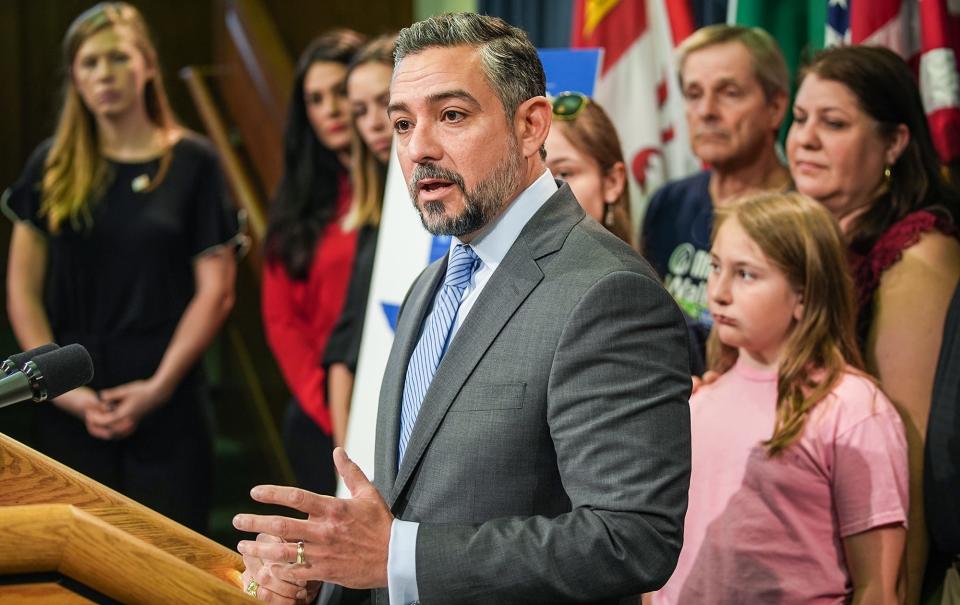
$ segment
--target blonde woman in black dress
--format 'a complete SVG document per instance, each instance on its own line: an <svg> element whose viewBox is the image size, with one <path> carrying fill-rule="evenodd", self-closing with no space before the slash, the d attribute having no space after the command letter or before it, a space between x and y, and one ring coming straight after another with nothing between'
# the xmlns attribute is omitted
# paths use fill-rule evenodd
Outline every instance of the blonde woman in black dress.
<svg viewBox="0 0 960 605"><path fill-rule="evenodd" d="M236 218L230 208L218 162L208 142L178 126L168 106L155 50L139 11L126 3L100 3L77 17L63 41L68 78L57 132L34 152L17 183L6 193L4 208L14 221L8 265L8 315L21 348L29 349L49 341L82 343L94 358L95 376L92 386L77 389L38 409L38 448L58 460L197 530L206 529L212 462L211 433L204 405L200 358L231 309L234 297Z"/></svg>

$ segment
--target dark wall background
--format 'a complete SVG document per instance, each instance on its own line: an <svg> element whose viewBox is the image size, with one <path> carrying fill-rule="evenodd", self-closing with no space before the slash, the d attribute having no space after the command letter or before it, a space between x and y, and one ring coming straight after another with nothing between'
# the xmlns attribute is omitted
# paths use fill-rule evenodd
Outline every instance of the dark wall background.
<svg viewBox="0 0 960 605"><path fill-rule="evenodd" d="M320 32L331 27L348 27L372 36L395 31L410 24L413 18L413 0L321 0L270 0L265 3L292 57L296 58L309 41Z"/></svg>

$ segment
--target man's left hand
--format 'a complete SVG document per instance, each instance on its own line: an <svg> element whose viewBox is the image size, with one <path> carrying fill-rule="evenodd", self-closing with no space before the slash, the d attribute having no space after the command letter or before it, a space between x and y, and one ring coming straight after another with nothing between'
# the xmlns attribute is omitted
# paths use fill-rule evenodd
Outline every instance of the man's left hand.
<svg viewBox="0 0 960 605"><path fill-rule="evenodd" d="M335 465L351 494L352 499L340 499L290 487L263 485L254 487L250 493L257 502L286 506L308 514L307 520L288 517L241 514L234 517L234 527L242 531L269 534L283 538L286 543L274 543L245 540L238 543L238 550L243 555L280 563L294 563L297 559L297 541L304 541L304 563L276 568L279 576L288 581L317 580L332 582L350 588L378 588L387 586L387 563L389 542L393 517L380 494L358 466L348 458L343 448L337 447L333 455Z"/></svg>
<svg viewBox="0 0 960 605"><path fill-rule="evenodd" d="M264 602L286 605L303 605L315 601L322 584L318 582L309 583L302 581L295 583L287 582L279 578L278 571L289 564L266 563L255 557L244 556L243 561L246 568L241 576L241 585L247 593ZM256 539L261 542L277 543L281 540L274 536L259 534ZM255 591L250 591L251 581L254 581Z"/></svg>

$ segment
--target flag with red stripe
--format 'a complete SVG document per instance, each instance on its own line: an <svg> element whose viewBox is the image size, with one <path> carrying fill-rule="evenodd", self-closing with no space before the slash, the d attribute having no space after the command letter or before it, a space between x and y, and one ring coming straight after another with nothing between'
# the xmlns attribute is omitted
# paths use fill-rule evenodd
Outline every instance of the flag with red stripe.
<svg viewBox="0 0 960 605"><path fill-rule="evenodd" d="M693 19L688 0L574 0L572 47L600 47L604 49L604 58L594 97L605 109L618 130L629 174L634 222L639 222L647 197L662 183L691 173L699 169L699 163L691 151L673 56L675 46L693 31Z"/></svg>
<svg viewBox="0 0 960 605"><path fill-rule="evenodd" d="M960 53L960 0L828 0L832 9L839 7L840 12L848 11L849 32L842 32L833 23L828 29L827 43L844 43L880 45L892 49L912 65L917 73L925 110L938 154L944 163L960 163L960 72L957 67Z"/></svg>
<svg viewBox="0 0 960 605"><path fill-rule="evenodd" d="M960 68L960 2L943 0L923 0L920 5L921 54L919 64L919 79L922 97L936 148L942 160L948 164L960 162Z"/></svg>

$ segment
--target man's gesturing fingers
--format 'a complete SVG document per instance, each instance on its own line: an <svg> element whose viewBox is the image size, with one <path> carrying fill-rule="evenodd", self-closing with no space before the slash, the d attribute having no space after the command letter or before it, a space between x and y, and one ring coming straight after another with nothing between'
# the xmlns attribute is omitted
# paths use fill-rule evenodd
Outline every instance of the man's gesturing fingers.
<svg viewBox="0 0 960 605"><path fill-rule="evenodd" d="M337 498L317 494L303 489L285 486L269 485L258 485L251 489L251 497L258 502L283 506L314 515L322 515L332 506L336 506Z"/></svg>
<svg viewBox="0 0 960 605"><path fill-rule="evenodd" d="M259 543L274 543L278 544L283 543L282 539L276 536L268 534L261 533L256 536L256 541ZM265 563L259 559L255 559L257 562L256 569L253 569L254 573L258 571L262 568L270 567L271 564ZM295 582L298 587L302 588L306 586L306 581L299 581ZM251 557L245 557L244 560L246 565L247 560L254 559ZM247 565L247 569L251 570L250 565Z"/></svg>
<svg viewBox="0 0 960 605"><path fill-rule="evenodd" d="M275 515L238 514L234 517L233 524L236 529L254 533L263 533L281 537L285 541L309 540L313 534L311 524L305 520ZM289 545L265 542L261 544L271 553L271 548ZM268 557L260 557L272 560L279 560Z"/></svg>
<svg viewBox="0 0 960 605"><path fill-rule="evenodd" d="M338 447L334 449L333 456L336 469L343 479L346 486L354 499L367 496L372 496L379 497L379 493L363 472L361 468L348 457L343 447Z"/></svg>
<svg viewBox="0 0 960 605"><path fill-rule="evenodd" d="M289 507L309 514L306 520L279 516L240 514L234 517L234 527L243 531L264 533L282 537L286 543L247 540L239 543L238 549L246 558L262 559L264 563L278 563L282 565L271 567L270 575L290 582L315 581L331 581L352 588L386 587L389 540L393 517L383 498L358 467L338 448L334 455L335 463L354 498L345 500L320 495L294 488L267 485L255 487L250 494L259 502Z"/></svg>
<svg viewBox="0 0 960 605"><path fill-rule="evenodd" d="M238 542L237 550L245 557L250 557L261 559L265 565L272 562L288 564L296 562L298 546L297 542L287 543L269 543L246 540Z"/></svg>

